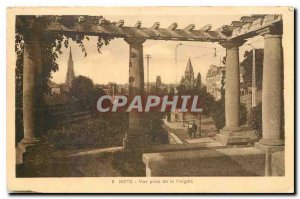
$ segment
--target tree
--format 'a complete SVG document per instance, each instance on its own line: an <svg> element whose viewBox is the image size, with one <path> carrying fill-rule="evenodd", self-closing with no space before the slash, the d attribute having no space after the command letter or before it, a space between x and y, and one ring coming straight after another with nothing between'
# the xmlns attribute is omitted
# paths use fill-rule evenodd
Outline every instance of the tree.
<svg viewBox="0 0 300 199"><path fill-rule="evenodd" d="M201 88L201 91L197 91L197 90L193 92L193 95L198 95L200 102L201 105L200 105L203 110L202 114L205 115L209 116L211 113L212 108L214 104L214 100L215 101L213 96L207 92L207 90L206 86L205 86Z"/></svg>
<svg viewBox="0 0 300 199"><path fill-rule="evenodd" d="M80 105L84 108L89 109L96 105L95 100L95 90L93 82L90 78L83 76L78 76L72 81L69 94L72 97L77 100L79 100Z"/></svg>
<svg viewBox="0 0 300 199"><path fill-rule="evenodd" d="M253 56L253 52L252 50L250 51L245 51L244 55L244 59L241 63L240 65L244 68L245 72L243 76L245 84L245 87L251 87L252 85L252 70ZM256 87L260 90L262 89L262 85L263 69L263 63L264 49L255 49L255 67L256 83Z"/></svg>
<svg viewBox="0 0 300 199"><path fill-rule="evenodd" d="M201 76L200 71L197 76L196 83L196 89L200 91L201 91L201 86L202 88L201 81Z"/></svg>

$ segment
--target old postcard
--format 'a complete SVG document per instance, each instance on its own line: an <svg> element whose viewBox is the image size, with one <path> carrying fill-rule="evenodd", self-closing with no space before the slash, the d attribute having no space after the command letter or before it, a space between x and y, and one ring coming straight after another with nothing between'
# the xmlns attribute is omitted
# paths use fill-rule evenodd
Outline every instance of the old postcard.
<svg viewBox="0 0 300 199"><path fill-rule="evenodd" d="M294 9L290 7L77 7L34 7L15 7L7 9L7 172L8 188L9 192L74 193L284 193L294 193Z"/></svg>

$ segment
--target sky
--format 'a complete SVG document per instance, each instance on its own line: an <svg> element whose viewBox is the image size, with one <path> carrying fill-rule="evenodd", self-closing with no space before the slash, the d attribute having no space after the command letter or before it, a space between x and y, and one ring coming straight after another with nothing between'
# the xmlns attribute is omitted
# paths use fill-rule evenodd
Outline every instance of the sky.
<svg viewBox="0 0 300 199"><path fill-rule="evenodd" d="M151 55L149 67L149 81L154 83L156 76L160 75L163 83L175 83L177 73L177 84L184 72L188 59L190 58L194 69L195 77L200 71L204 84L206 74L211 64L220 65L220 60L225 54L225 49L217 43L201 42L182 42L174 41L148 40L143 44L144 55L149 54ZM88 56L85 57L76 43L70 42L72 48L75 76L82 75L91 78L95 84L106 84L109 82L115 82L119 84L128 83L129 65L129 46L124 40L120 38L112 40L108 46L102 47L100 55L97 51L97 37L90 37L90 40L84 42ZM160 27L167 27L174 22L178 22L178 28L183 28L193 23L196 25L196 30L208 24L212 24L212 31L235 20L239 20L241 15L203 15L199 14L187 15L152 15L148 13L147 15L134 15L134 14L123 16L113 15L104 15L105 18L111 21L118 21L122 18L125 22L125 26L134 26L137 21L142 21L142 27L151 27L155 22L160 21ZM67 66L69 53L69 49L63 48L63 54L59 56L57 61L59 66L59 71L52 74L52 80L57 83L64 83L66 76ZM255 48L263 48L263 41L261 37L250 39L247 43L252 42ZM249 45L244 44L240 49L240 61L243 59L244 51L252 49ZM179 46L177 52L177 71L175 61L175 47L180 43L184 44ZM144 59L145 80L146 82L146 59ZM214 57L214 48L217 48L217 56Z"/></svg>

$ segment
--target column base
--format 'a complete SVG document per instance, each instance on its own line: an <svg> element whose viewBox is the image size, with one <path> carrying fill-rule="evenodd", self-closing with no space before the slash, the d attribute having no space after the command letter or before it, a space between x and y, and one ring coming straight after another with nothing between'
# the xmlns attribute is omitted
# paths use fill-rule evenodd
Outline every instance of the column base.
<svg viewBox="0 0 300 199"><path fill-rule="evenodd" d="M16 149L16 164L33 164L36 156L39 152L39 154L44 153L48 153L49 155L49 150L45 150L46 148L52 150L53 148L49 142L43 139L33 138L23 138L18 144L17 148Z"/></svg>
<svg viewBox="0 0 300 199"><path fill-rule="evenodd" d="M16 177L38 177L42 175L43 175L43 169L45 165L49 165L51 161L52 151L53 153L53 147L47 140L43 139L31 139L25 138L20 141L16 149Z"/></svg>
<svg viewBox="0 0 300 199"><path fill-rule="evenodd" d="M222 144L227 145L241 145L246 144L250 142L250 137L246 136L245 132L242 131L241 128L237 127L238 128L231 128L231 129L227 127L226 129L226 127L221 130L220 129L220 133L216 135L216 140Z"/></svg>
<svg viewBox="0 0 300 199"><path fill-rule="evenodd" d="M279 141L281 140L274 141L278 144L281 143L281 145L269 145L264 143L269 143L271 142L266 142L266 140L265 139L261 139L260 141L255 143L254 146L254 147L263 151L266 153L272 153L280 151L283 151L285 148L283 140Z"/></svg>
<svg viewBox="0 0 300 199"><path fill-rule="evenodd" d="M140 134L128 134L128 132L123 140L123 146L125 150L139 150L137 151L143 150L151 149L152 145L149 135L144 133Z"/></svg>

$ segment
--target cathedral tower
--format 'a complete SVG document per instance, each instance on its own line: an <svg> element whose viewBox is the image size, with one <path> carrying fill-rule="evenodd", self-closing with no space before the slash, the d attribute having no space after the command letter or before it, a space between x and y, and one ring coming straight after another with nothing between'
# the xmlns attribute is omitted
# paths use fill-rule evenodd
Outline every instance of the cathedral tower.
<svg viewBox="0 0 300 199"><path fill-rule="evenodd" d="M185 75L185 79L187 80L192 84L194 80L194 77L193 66L192 66L190 58L189 58L188 62L186 66Z"/></svg>
<svg viewBox="0 0 300 199"><path fill-rule="evenodd" d="M70 49L68 63L68 67L66 76L66 80L65 82L69 87L71 84L71 83L75 77L74 70L72 55L71 46Z"/></svg>

